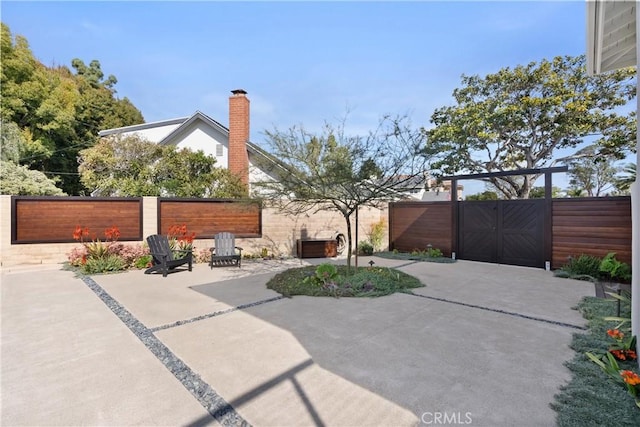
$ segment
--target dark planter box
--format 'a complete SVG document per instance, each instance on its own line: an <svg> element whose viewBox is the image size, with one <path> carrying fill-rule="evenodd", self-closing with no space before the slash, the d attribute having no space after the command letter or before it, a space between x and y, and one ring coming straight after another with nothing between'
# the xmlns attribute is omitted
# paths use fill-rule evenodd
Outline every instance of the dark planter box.
<svg viewBox="0 0 640 427"><path fill-rule="evenodd" d="M337 240L309 240L297 239L297 256L300 258L316 258L337 257Z"/></svg>

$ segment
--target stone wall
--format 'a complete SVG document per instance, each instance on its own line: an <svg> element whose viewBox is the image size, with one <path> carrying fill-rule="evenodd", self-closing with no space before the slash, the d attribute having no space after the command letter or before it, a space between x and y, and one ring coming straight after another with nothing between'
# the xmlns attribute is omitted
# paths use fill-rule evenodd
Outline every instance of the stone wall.
<svg viewBox="0 0 640 427"><path fill-rule="evenodd" d="M328 239L334 237L338 232L347 236L347 229L346 222L343 216L337 212L329 211L324 211L316 213L305 213L294 216L285 215L273 208L263 209L262 224L263 237L256 239L239 239L239 245L247 252L251 254L259 254L263 248L267 248L270 254L279 255L296 255L296 245L297 239ZM373 224L383 220L385 224L385 228L388 234L388 221L387 209L362 208L359 213L358 241L366 240L370 229ZM351 216L353 237L355 244L355 217ZM387 233L384 240L385 248L389 239Z"/></svg>

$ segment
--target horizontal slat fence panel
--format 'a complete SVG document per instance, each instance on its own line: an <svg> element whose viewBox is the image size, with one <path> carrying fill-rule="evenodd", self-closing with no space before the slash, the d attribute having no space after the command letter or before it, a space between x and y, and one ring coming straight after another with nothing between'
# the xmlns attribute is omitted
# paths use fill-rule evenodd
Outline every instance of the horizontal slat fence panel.
<svg viewBox="0 0 640 427"><path fill-rule="evenodd" d="M621 261L631 263L631 204L630 197L603 197L601 198L588 198L554 199L552 203L553 217L553 227L552 231L553 251L552 268L559 268L567 262L569 256L575 257L584 254L602 257L609 252L615 252L617 258Z"/></svg>
<svg viewBox="0 0 640 427"><path fill-rule="evenodd" d="M262 212L260 204L254 201L223 200L217 199L170 199L158 198L158 233L167 234L170 226L186 224L189 232L194 232L197 239L209 239L219 232L229 232L240 238L258 238L262 236Z"/></svg>
<svg viewBox="0 0 640 427"><path fill-rule="evenodd" d="M89 238L105 239L104 230L116 226L120 232L120 241L134 241L142 239L142 198L99 198L77 197L44 197L14 196L12 200L12 244L39 243L59 243L74 242L73 235L74 229L78 226L89 228Z"/></svg>
<svg viewBox="0 0 640 427"><path fill-rule="evenodd" d="M552 199L552 268L559 268L567 262L569 256L577 256L584 254L602 257L611 252L615 252L618 259L629 264L631 260L631 204L630 197L603 197L591 198ZM446 256L450 256L452 235L451 202L398 202L389 204L389 230L390 248L402 251L411 251L415 249L423 249L428 244L441 249Z"/></svg>
<svg viewBox="0 0 640 427"><path fill-rule="evenodd" d="M390 240L389 245L390 249L407 252L415 250L425 250L428 245L441 250L444 256L451 256L452 224L451 218L452 210L451 202L403 202L389 203L389 232Z"/></svg>

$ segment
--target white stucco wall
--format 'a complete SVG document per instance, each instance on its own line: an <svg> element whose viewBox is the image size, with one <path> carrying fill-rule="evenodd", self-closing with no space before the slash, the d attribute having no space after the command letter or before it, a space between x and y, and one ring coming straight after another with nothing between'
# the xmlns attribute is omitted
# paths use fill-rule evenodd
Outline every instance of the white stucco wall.
<svg viewBox="0 0 640 427"><path fill-rule="evenodd" d="M201 150L206 154L216 158L218 167L228 168L228 137L220 132L200 121L196 121L181 132L175 139L181 141L177 144L178 148L188 148L193 151ZM216 156L216 145L222 144L222 156Z"/></svg>

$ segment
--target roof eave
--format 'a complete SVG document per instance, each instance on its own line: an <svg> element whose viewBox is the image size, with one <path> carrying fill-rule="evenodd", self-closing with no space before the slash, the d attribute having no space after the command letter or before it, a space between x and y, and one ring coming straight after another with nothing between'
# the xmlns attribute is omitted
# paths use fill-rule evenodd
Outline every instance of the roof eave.
<svg viewBox="0 0 640 427"><path fill-rule="evenodd" d="M587 2L587 52L587 71L590 75L594 75L618 69L637 65L636 42L637 3L633 1L612 1L592 0Z"/></svg>

